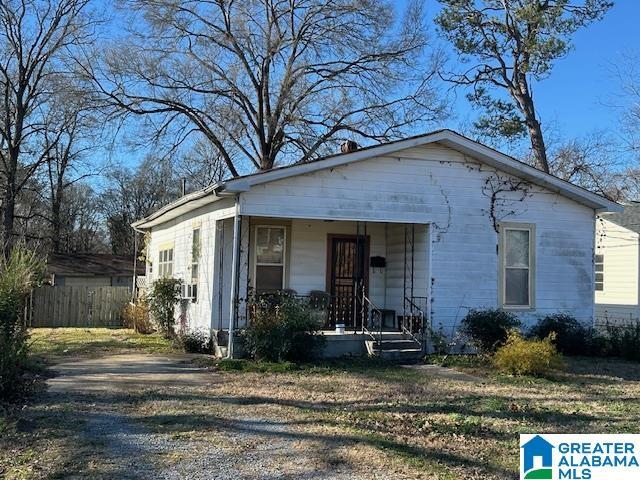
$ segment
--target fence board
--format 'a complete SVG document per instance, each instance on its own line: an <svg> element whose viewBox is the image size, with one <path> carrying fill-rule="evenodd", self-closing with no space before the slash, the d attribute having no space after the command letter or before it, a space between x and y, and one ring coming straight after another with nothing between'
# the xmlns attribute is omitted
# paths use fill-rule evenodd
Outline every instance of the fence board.
<svg viewBox="0 0 640 480"><path fill-rule="evenodd" d="M31 311L29 316L32 327L79 327L122 326L122 310L132 296L129 287L86 287L82 286L62 287L55 287L45 286L33 290Z"/></svg>

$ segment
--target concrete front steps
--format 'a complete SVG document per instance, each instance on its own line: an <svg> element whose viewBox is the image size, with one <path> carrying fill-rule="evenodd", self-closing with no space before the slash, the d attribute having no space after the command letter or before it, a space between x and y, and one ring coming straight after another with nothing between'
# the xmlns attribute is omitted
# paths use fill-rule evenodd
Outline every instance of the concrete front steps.
<svg viewBox="0 0 640 480"><path fill-rule="evenodd" d="M374 340L366 340L365 343L367 351L370 356L376 356L386 360L409 363L414 363L420 361L424 354L420 343L415 340L408 335L398 332L392 332L388 333L383 333L380 345Z"/></svg>

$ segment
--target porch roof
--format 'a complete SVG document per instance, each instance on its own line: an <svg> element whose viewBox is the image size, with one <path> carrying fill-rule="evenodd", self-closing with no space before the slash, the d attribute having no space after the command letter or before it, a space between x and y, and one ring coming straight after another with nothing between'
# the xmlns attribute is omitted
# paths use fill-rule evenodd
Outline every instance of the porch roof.
<svg viewBox="0 0 640 480"><path fill-rule="evenodd" d="M171 203L148 216L132 224L133 228L142 230L165 222L206 204L212 203L224 197L234 196L251 189L251 187L286 178L310 173L323 169L337 167L383 155L388 155L398 151L437 142L447 147L475 158L488 165L546 188L600 212L623 212L622 205L553 175L544 172L514 158L448 129L444 129L404 139L362 148L350 153L341 153L306 162L275 168L271 170L237 177L217 183L206 188L185 196Z"/></svg>

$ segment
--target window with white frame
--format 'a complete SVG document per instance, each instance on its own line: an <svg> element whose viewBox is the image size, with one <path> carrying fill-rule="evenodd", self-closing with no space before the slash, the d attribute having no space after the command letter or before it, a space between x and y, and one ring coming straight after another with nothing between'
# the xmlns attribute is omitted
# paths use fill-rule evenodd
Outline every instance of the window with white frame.
<svg viewBox="0 0 640 480"><path fill-rule="evenodd" d="M535 276L535 226L530 224L517 224L509 223L501 226L500 244L501 262L501 287L500 298L502 306L506 308L534 308Z"/></svg>
<svg viewBox="0 0 640 480"><path fill-rule="evenodd" d="M284 287L285 263L286 233L285 227L281 226L257 226L255 232L255 270L254 274L255 282L255 290L258 292L265 292L282 290Z"/></svg>
<svg viewBox="0 0 640 480"><path fill-rule="evenodd" d="M167 248L159 250L158 273L159 277L162 278L171 277L173 274L173 255L174 253L173 248Z"/></svg>
<svg viewBox="0 0 640 480"><path fill-rule="evenodd" d="M197 302L197 290L199 275L200 240L200 228L195 228L192 233L192 247L191 252L190 279L188 283L184 286L183 297L191 299L193 302Z"/></svg>
<svg viewBox="0 0 640 480"><path fill-rule="evenodd" d="M595 254L595 291L604 291L604 254Z"/></svg>

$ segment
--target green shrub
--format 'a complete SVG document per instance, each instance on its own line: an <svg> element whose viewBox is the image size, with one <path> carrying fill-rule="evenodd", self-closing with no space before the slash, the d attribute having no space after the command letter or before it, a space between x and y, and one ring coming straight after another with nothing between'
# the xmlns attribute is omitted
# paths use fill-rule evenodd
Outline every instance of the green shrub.
<svg viewBox="0 0 640 480"><path fill-rule="evenodd" d="M551 333L549 336L542 340L532 339L525 339L515 329L508 333L507 342L497 350L493 358L493 364L499 370L505 373L516 375L525 375L544 376L548 374L553 370L561 369L565 367L564 361L561 354L557 351L554 344L555 334Z"/></svg>
<svg viewBox="0 0 640 480"><path fill-rule="evenodd" d="M151 290L148 294L147 299L152 319L157 325L165 338L173 338L175 334L175 318L174 313L175 307L180 301L181 297L180 293L182 281L174 278L161 278L152 283Z"/></svg>
<svg viewBox="0 0 640 480"><path fill-rule="evenodd" d="M612 356L634 361L640 361L640 323L621 326L606 325L606 335L603 343L605 346L602 356Z"/></svg>
<svg viewBox="0 0 640 480"><path fill-rule="evenodd" d="M250 324L245 333L247 350L254 359L262 361L281 361L285 360L294 361L306 360L315 356L324 343L324 337L313 334L321 325L316 314L306 301L294 297L287 294L260 296L251 306L252 316Z"/></svg>
<svg viewBox="0 0 640 480"><path fill-rule="evenodd" d="M26 301L31 290L41 278L44 268L44 264L35 252L17 246L11 252L9 258L5 259L0 254L0 398L7 398L17 393L21 389L20 381L28 365L28 332L24 316Z"/></svg>
<svg viewBox="0 0 640 480"><path fill-rule="evenodd" d="M582 325L576 319L569 315L561 313L557 313L545 317L530 329L530 336L534 338L541 339L547 338L552 332L556 334L555 345L559 352L566 355L590 355L594 353L592 350L593 346L592 342L590 341L594 334L589 328Z"/></svg>
<svg viewBox="0 0 640 480"><path fill-rule="evenodd" d="M512 313L497 309L489 309L485 310L471 310L461 322L460 332L469 338L471 344L482 354L490 354L495 352L498 347L502 346L506 342L508 334L511 329L520 327L521 323Z"/></svg>
<svg viewBox="0 0 640 480"><path fill-rule="evenodd" d="M428 329L429 338L431 342L434 354L439 355L446 355L449 351L449 341L442 324L441 323L438 329L430 328Z"/></svg>
<svg viewBox="0 0 640 480"><path fill-rule="evenodd" d="M177 346L188 353L211 354L213 353L214 345L211 333L202 330L198 331L184 331L179 333L176 338Z"/></svg>
<svg viewBox="0 0 640 480"><path fill-rule="evenodd" d="M149 334L154 333L155 329L151 321L149 309L147 303L143 298L136 303L130 303L125 306L123 312L123 323L126 328L130 328L141 334Z"/></svg>

